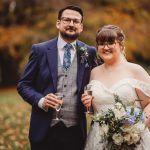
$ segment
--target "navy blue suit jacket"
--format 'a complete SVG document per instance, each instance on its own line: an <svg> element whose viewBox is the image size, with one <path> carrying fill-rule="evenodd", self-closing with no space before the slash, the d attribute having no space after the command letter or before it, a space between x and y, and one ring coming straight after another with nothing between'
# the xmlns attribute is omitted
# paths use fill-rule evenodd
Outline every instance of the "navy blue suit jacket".
<svg viewBox="0 0 150 150"><path fill-rule="evenodd" d="M17 89L19 93L25 101L32 105L32 110L30 124L29 139L34 142L37 142L42 140L46 135L48 131L50 124L52 116L52 109L49 109L49 112L46 112L37 106L40 99L49 93L53 93L57 92L57 65L58 61L57 38L41 43L33 45L31 51L30 58L29 56L29 61L24 71L18 84ZM77 90L78 97L77 101L78 103L78 108L80 112L80 123L81 129L83 133L83 139L85 139L86 135L86 120L84 112L84 108L81 101L81 95L83 92L84 87L89 81L90 73L91 69L90 67L85 65L85 63L81 63L79 54L77 53L77 84L78 92ZM92 67L96 66L95 61L96 52L94 47L90 47L86 45L88 49L89 55L90 56L92 61L91 63ZM84 42L78 41L77 41L78 47L85 46Z"/></svg>

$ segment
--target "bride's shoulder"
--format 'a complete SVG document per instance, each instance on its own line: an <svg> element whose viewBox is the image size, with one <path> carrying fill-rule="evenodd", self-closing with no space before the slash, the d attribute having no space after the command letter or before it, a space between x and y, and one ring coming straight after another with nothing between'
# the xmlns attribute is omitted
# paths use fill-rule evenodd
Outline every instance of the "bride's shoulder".
<svg viewBox="0 0 150 150"><path fill-rule="evenodd" d="M130 69L136 70L139 69L144 68L138 64L129 62L127 62L127 66L131 68Z"/></svg>
<svg viewBox="0 0 150 150"><path fill-rule="evenodd" d="M91 74L95 74L103 72L102 71L103 64L101 65L100 65L92 69Z"/></svg>
<svg viewBox="0 0 150 150"><path fill-rule="evenodd" d="M129 68L127 69L130 69L133 73L142 72L144 71L145 73L145 70L141 65L129 62L128 62L126 66Z"/></svg>
<svg viewBox="0 0 150 150"><path fill-rule="evenodd" d="M98 72L101 72L101 69L103 65L100 65L92 69L91 74L94 74Z"/></svg>
<svg viewBox="0 0 150 150"><path fill-rule="evenodd" d="M101 74L101 69L102 65L100 65L92 69L91 74L90 80L91 79L92 79L96 77L97 75Z"/></svg>
<svg viewBox="0 0 150 150"><path fill-rule="evenodd" d="M131 63L130 62L126 65L128 65L128 67L132 73L135 79L150 83L150 77L146 70L140 65L139 64Z"/></svg>

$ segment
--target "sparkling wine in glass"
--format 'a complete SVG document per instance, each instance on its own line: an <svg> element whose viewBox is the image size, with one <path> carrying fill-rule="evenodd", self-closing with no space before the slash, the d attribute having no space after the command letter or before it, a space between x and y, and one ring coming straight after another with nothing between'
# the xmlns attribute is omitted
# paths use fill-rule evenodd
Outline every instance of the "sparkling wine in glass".
<svg viewBox="0 0 150 150"><path fill-rule="evenodd" d="M55 109L56 111L56 116L55 120L59 120L58 116L59 112L61 109L62 104L58 104ZM63 100L61 99L65 96L61 93L55 93L55 94L59 100Z"/></svg>
<svg viewBox="0 0 150 150"><path fill-rule="evenodd" d="M85 94L92 96L91 84L90 86L89 84L85 86L84 91ZM94 112L91 112L91 107L87 107L87 112L88 114L92 114Z"/></svg>

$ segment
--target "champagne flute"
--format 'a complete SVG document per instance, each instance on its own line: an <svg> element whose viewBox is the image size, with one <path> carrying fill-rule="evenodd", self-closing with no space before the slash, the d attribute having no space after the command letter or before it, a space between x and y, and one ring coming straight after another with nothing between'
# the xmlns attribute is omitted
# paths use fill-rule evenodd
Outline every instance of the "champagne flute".
<svg viewBox="0 0 150 150"><path fill-rule="evenodd" d="M56 116L55 120L59 120L58 116L59 112L61 109L62 104L58 104L55 108L56 112ZM55 94L59 100L63 100L61 99L65 96L61 93L55 93Z"/></svg>
<svg viewBox="0 0 150 150"><path fill-rule="evenodd" d="M84 91L85 94L92 96L91 84L90 86L89 84L85 86ZM92 114L94 112L91 112L91 107L87 107L87 112L88 114Z"/></svg>

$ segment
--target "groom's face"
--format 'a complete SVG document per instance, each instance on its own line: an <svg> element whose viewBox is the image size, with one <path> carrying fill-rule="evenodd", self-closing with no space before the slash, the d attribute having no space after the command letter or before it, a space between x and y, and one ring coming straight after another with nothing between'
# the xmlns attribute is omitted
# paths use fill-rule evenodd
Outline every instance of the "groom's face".
<svg viewBox="0 0 150 150"><path fill-rule="evenodd" d="M60 33L61 37L65 40L73 41L77 39L80 34L83 30L82 17L79 12L72 10L68 9L63 12L60 20L57 20L56 26Z"/></svg>

